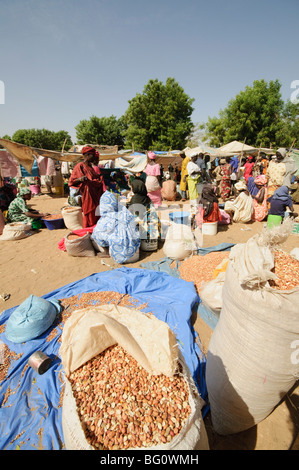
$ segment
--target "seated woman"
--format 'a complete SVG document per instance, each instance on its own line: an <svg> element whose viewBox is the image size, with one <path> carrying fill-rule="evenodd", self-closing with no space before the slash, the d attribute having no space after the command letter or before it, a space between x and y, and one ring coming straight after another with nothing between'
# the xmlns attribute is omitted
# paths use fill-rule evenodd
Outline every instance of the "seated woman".
<svg viewBox="0 0 299 470"><path fill-rule="evenodd" d="M267 192L267 178L263 173L254 179L254 182L259 192L255 195L252 195L253 203L253 209L252 220L260 222L264 220L268 213Z"/></svg>
<svg viewBox="0 0 299 470"><path fill-rule="evenodd" d="M35 210L29 208L26 203L28 201L31 199L31 190L28 188L21 188L15 199L11 202L8 209L7 218L10 223L17 222L22 222L26 224L31 224L33 229L37 229L42 227L42 222L43 221L39 220L49 214L39 212Z"/></svg>
<svg viewBox="0 0 299 470"><path fill-rule="evenodd" d="M216 194L216 188L212 184L208 184L203 187L202 194L199 204L203 206L203 214L202 212L203 219L203 223L221 221L221 214L218 203L218 198Z"/></svg>
<svg viewBox="0 0 299 470"><path fill-rule="evenodd" d="M270 228L280 224L284 218L287 207L291 210L290 217L296 217L299 215L294 212L293 202L292 198L289 193L289 188L286 186L282 186L276 190L272 196L267 199L270 204L270 208L268 213L268 217L267 226Z"/></svg>
<svg viewBox="0 0 299 470"><path fill-rule="evenodd" d="M230 214L234 222L238 222L245 223L250 222L253 212L253 202L252 198L247 189L245 181L241 180L235 184L235 188L239 193L237 197L232 201L225 201L224 211Z"/></svg>
<svg viewBox="0 0 299 470"><path fill-rule="evenodd" d="M143 206L147 208L151 203L151 200L148 195L145 183L144 182L141 177L141 173L137 173L135 177L132 181L131 183L131 187L133 192L133 196L130 200L128 207L131 212L132 212L130 208L133 208L134 205L136 205L136 211L137 209L137 205L139 205Z"/></svg>
<svg viewBox="0 0 299 470"><path fill-rule="evenodd" d="M109 191L105 191L100 200L100 214L101 216L94 229L91 237L100 247L109 247L109 254L116 262L122 264L129 260L137 252L141 242L139 232L135 222L135 218L127 208L118 203L118 201L115 195Z"/></svg>

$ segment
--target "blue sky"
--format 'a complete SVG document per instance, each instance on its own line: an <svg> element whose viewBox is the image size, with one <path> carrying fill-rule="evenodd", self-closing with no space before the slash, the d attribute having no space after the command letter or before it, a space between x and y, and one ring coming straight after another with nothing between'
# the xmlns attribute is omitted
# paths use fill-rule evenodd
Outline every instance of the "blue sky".
<svg viewBox="0 0 299 470"><path fill-rule="evenodd" d="M0 136L11 135L18 129L43 128L55 131L66 130L76 140L75 126L82 120L94 115L101 117L114 115L119 118L128 108L128 101L141 92L148 81L156 78L164 83L168 77L173 77L190 97L194 98L192 119L194 123L207 121L209 116L216 116L238 93L255 80L280 80L283 100L289 99L292 92L291 83L299 78L299 0L291 0L98 0L0 0L0 80L4 85L4 104L0 104Z"/></svg>

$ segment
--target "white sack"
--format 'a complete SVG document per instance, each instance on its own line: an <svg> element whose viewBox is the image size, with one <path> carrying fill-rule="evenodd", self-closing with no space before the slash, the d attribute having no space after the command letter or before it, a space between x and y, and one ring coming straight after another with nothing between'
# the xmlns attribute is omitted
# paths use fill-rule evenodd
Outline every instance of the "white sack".
<svg viewBox="0 0 299 470"><path fill-rule="evenodd" d="M197 251L197 243L193 233L190 226L183 224L179 224L173 223L169 228L167 232L163 248L164 253L168 258L180 260L187 258Z"/></svg>
<svg viewBox="0 0 299 470"><path fill-rule="evenodd" d="M69 207L64 207L62 210L62 214L64 221L66 227L70 230L78 230L83 228L83 213L81 207L71 206Z"/></svg>
<svg viewBox="0 0 299 470"><path fill-rule="evenodd" d="M240 244L233 247L230 254L230 260L226 273L222 296L223 305L221 310L220 317L209 344L206 368L206 378L213 426L216 432L223 435L236 433L250 428L266 418L295 383L299 375L299 362L293 349L299 340L299 286L291 290L278 290L270 287L267 280L276 276L270 271L274 265L274 257L270 249L279 245L279 230L271 232L267 230L252 238L245 244ZM282 225L280 229L281 241L285 241L287 226Z"/></svg>

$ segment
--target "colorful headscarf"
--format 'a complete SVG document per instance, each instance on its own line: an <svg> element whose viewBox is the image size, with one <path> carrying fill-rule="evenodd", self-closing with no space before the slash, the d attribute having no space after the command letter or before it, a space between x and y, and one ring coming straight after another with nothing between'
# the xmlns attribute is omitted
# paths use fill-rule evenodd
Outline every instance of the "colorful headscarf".
<svg viewBox="0 0 299 470"><path fill-rule="evenodd" d="M91 154L95 155L96 154L96 150L92 147L90 146L86 146L82 148L82 155Z"/></svg>
<svg viewBox="0 0 299 470"><path fill-rule="evenodd" d="M258 175L254 180L254 181L256 184L265 185L267 182L267 178L266 176L261 174L262 175Z"/></svg>
<svg viewBox="0 0 299 470"><path fill-rule="evenodd" d="M31 194L31 190L30 189L25 187L26 188L20 188L17 196L22 196L26 194Z"/></svg>
<svg viewBox="0 0 299 470"><path fill-rule="evenodd" d="M152 160L154 160L156 158L156 154L154 152L150 151L149 153L148 151L148 158Z"/></svg>

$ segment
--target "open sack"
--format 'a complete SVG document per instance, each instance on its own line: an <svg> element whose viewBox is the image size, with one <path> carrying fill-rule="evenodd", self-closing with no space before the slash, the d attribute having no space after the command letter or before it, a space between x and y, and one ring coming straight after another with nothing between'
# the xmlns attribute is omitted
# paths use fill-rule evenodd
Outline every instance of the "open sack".
<svg viewBox="0 0 299 470"><path fill-rule="evenodd" d="M247 243L234 246L231 251L222 292L222 307L219 320L214 331L210 342L207 356L206 379L213 426L217 433L224 435L240 432L250 428L267 417L295 383L299 375L299 364L295 356L294 345L299 344L299 324L298 320L299 286L288 290L273 289L268 282L277 277L272 271L274 264L273 249L281 250L280 246L287 238L291 230L290 222L286 222L273 230L266 230L249 239Z"/></svg>
<svg viewBox="0 0 299 470"><path fill-rule="evenodd" d="M149 446L149 450L156 449L166 450L171 449L208 449L208 441L201 413L202 402L185 361L179 351L176 338L166 323L151 315L145 314L137 310L110 304L78 310L67 320L63 331L60 352L62 363L66 374L62 413L62 424L66 448L74 450L90 450L95 449L86 437L71 384L71 374L91 359L115 345L121 346L150 375L158 375L163 374L168 377L174 377L177 372L178 365L181 364L183 376L189 390L189 403L191 411L178 435L174 436L170 442ZM130 413L124 404L123 410L129 418ZM93 419L100 425L97 413ZM143 449L146 447L134 446L134 450ZM114 432L119 432L116 422ZM134 415L131 423L134 427ZM121 379L122 371L118 374Z"/></svg>

